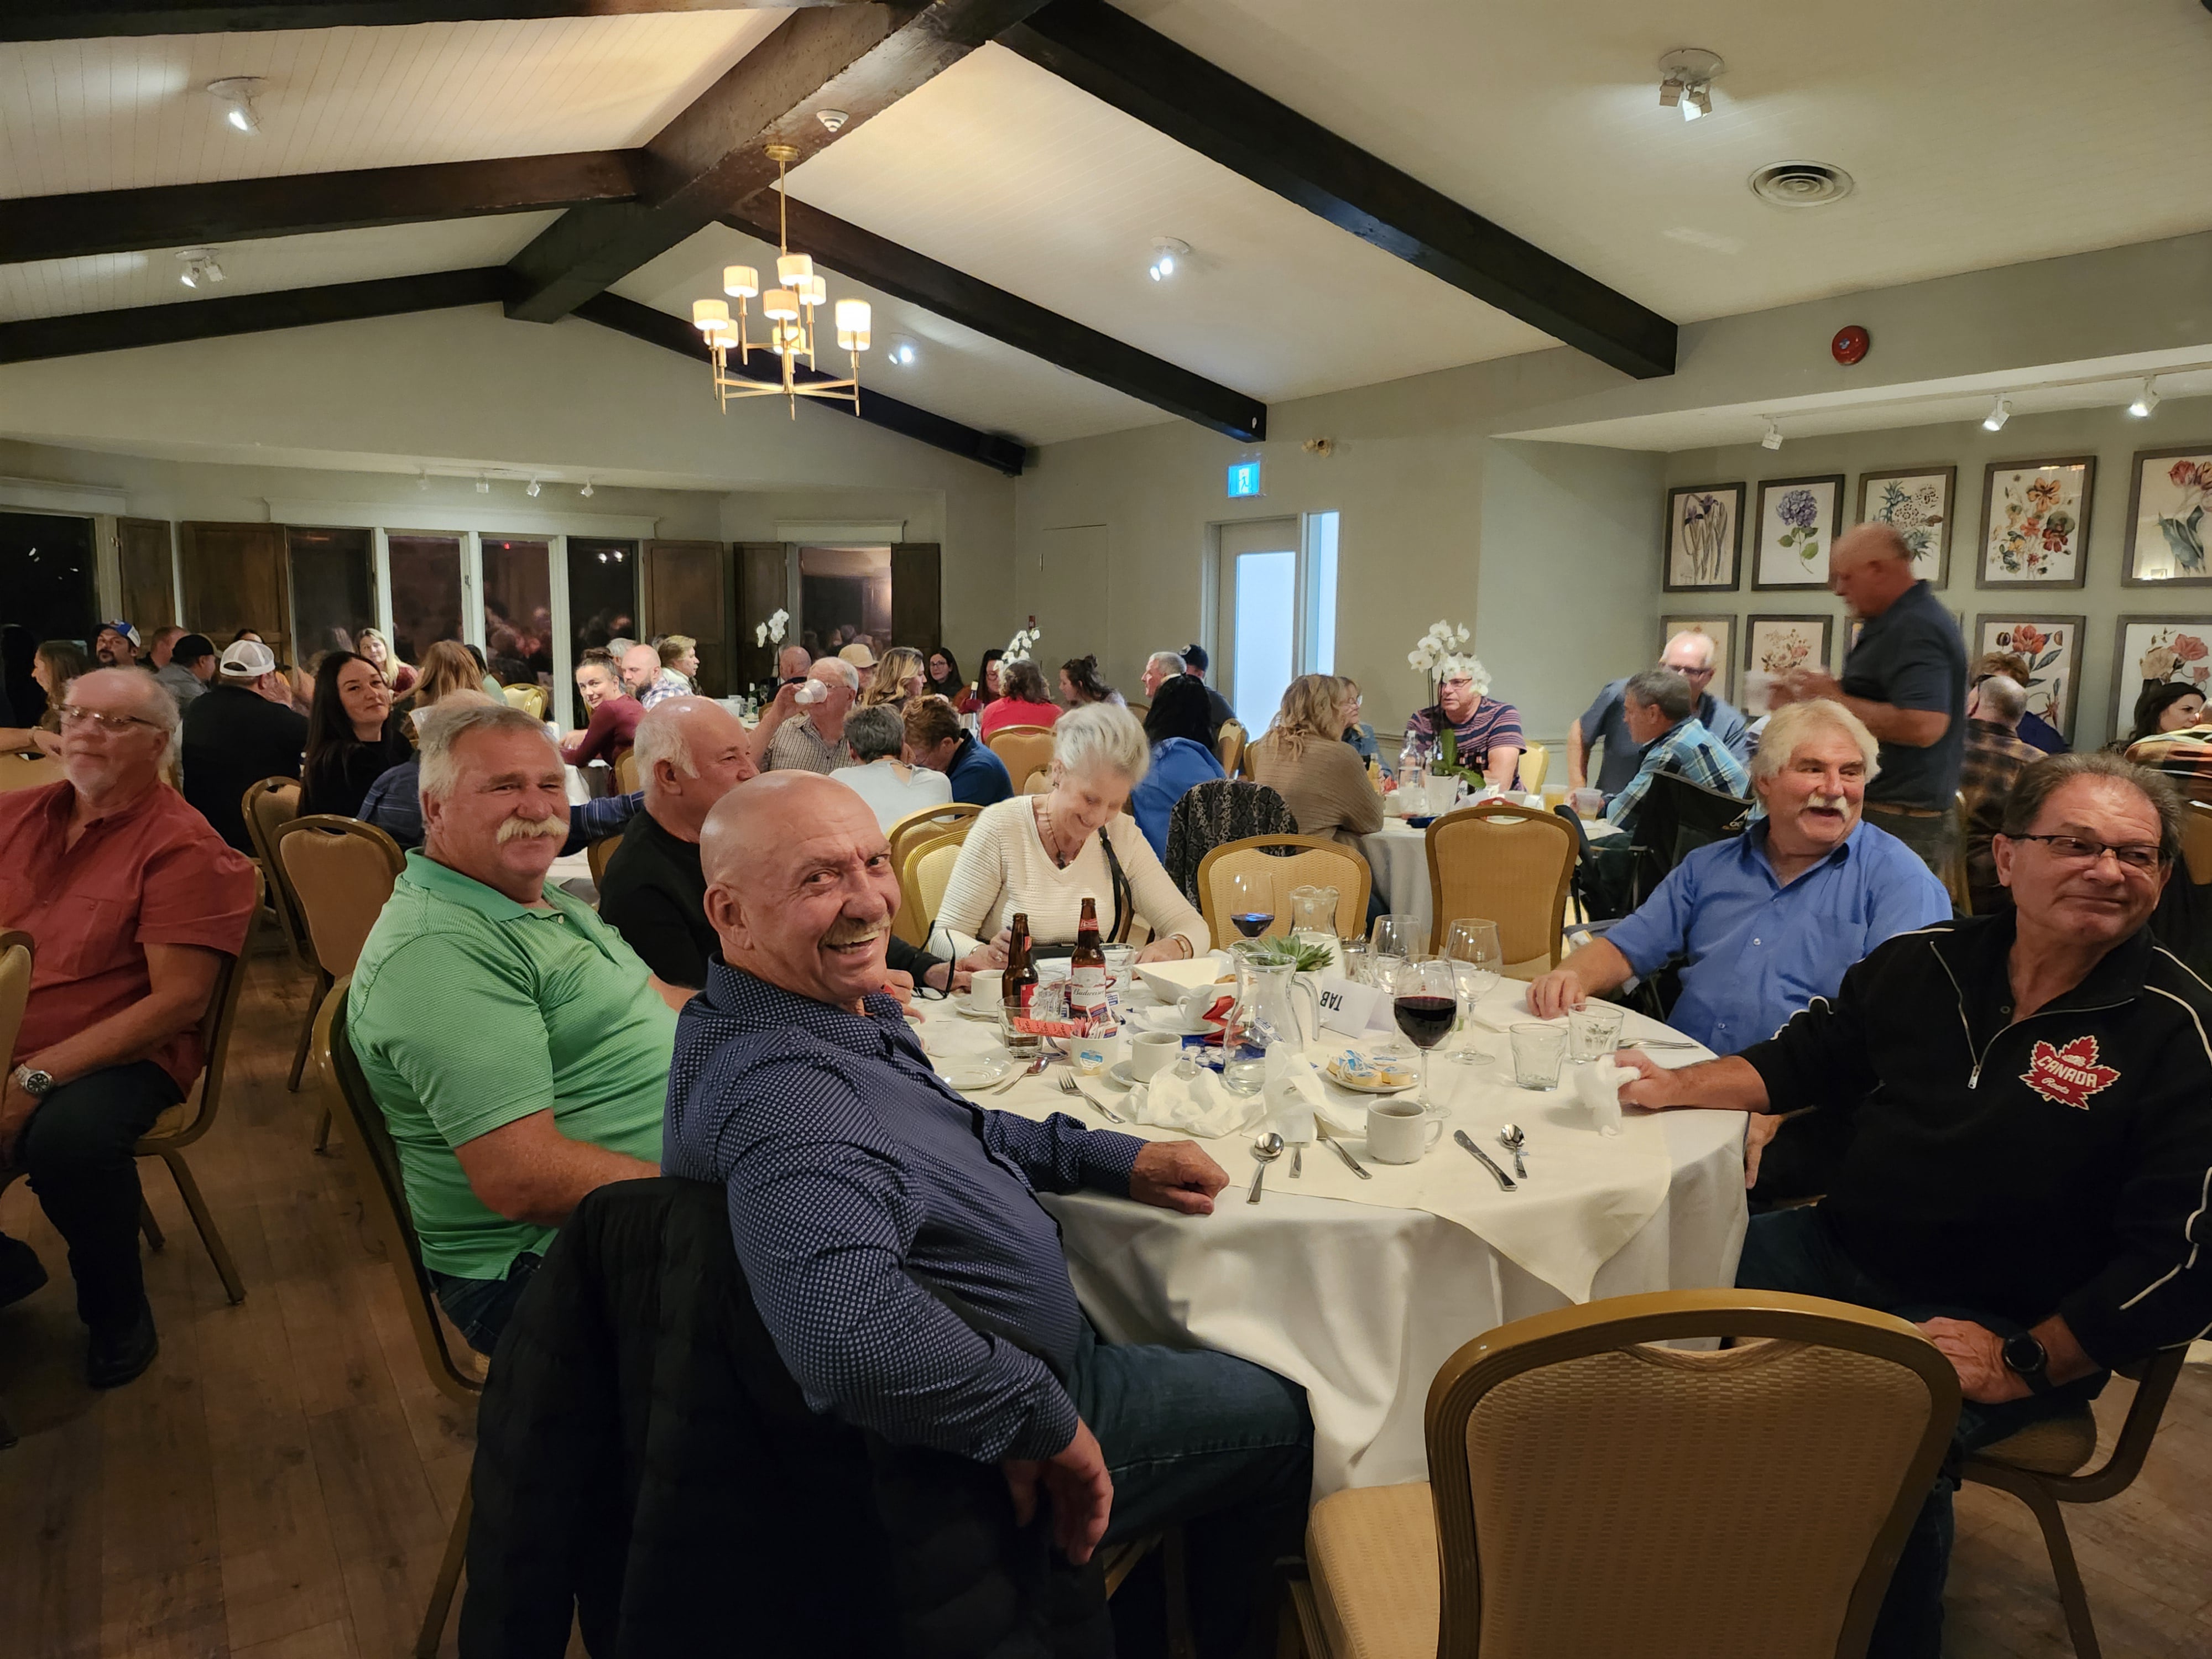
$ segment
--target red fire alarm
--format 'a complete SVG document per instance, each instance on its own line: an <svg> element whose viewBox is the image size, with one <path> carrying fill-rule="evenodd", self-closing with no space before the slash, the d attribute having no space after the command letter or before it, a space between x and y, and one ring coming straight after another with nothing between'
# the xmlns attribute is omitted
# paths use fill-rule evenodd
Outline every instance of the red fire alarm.
<svg viewBox="0 0 2212 1659"><path fill-rule="evenodd" d="M1865 357L1870 347L1870 335L1865 327L1855 325L1845 326L1836 333L1832 341L1832 354L1839 363L1847 366L1855 365Z"/></svg>

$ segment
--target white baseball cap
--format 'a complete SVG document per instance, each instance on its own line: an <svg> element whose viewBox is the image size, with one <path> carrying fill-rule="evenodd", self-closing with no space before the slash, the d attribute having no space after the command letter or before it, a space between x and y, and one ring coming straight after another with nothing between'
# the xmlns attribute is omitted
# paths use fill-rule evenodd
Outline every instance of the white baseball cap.
<svg viewBox="0 0 2212 1659"><path fill-rule="evenodd" d="M235 642L221 653L220 672L224 678L253 680L274 671L277 665L273 653L263 642L249 640Z"/></svg>

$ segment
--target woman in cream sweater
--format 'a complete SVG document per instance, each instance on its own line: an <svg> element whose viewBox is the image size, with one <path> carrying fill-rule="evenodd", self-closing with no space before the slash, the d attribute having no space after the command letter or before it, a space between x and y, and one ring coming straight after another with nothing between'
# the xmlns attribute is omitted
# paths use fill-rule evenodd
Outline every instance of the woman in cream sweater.
<svg viewBox="0 0 2212 1659"><path fill-rule="evenodd" d="M1186 958L1210 947L1205 921L1170 880L1124 805L1149 766L1149 749L1138 720L1124 708L1100 702L1070 711L1055 725L1050 790L1042 795L1013 797L985 809L967 832L936 919L958 939L988 941L989 965L1004 965L1009 920L1017 910L1026 914L1034 942L1071 945L1077 937L1083 898L1093 898L1103 938L1113 942L1117 911L1129 921L1128 941L1150 940L1139 951L1139 961Z"/></svg>
<svg viewBox="0 0 2212 1659"><path fill-rule="evenodd" d="M1358 708L1358 696L1348 682L1334 676L1311 674L1295 678L1285 690L1277 714L1267 734L1246 751L1246 775L1280 794L1304 836L1328 836L1358 851L1361 836L1381 829L1383 820L1382 799L1371 785L1359 753L1342 738Z"/></svg>

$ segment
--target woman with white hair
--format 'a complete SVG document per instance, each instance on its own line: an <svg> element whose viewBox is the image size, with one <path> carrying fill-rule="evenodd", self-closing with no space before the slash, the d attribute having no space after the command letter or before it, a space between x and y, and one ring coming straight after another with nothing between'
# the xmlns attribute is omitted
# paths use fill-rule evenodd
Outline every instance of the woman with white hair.
<svg viewBox="0 0 2212 1659"><path fill-rule="evenodd" d="M1084 897L1093 898L1105 942L1149 940L1139 951L1139 961L1187 958L1210 946L1205 921L1170 878L1125 805L1149 767L1150 751L1142 726L1125 708L1100 702L1067 712L1055 725L1049 790L1040 796L1017 796L985 809L968 831L936 919L958 939L989 940L990 963L1003 966L1008 941L1006 929L1014 912L1026 914L1032 939L1048 945L1074 943Z"/></svg>

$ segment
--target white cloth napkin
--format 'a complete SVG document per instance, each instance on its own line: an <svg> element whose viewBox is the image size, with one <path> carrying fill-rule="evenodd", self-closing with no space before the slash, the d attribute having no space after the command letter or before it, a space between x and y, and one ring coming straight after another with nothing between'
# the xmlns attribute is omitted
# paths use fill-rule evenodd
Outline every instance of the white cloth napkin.
<svg viewBox="0 0 2212 1659"><path fill-rule="evenodd" d="M1124 1115L1139 1124L1176 1130L1205 1139L1236 1134L1261 1121L1267 1109L1265 1094L1242 1097L1225 1090L1211 1070L1200 1069L1194 1077L1184 1077L1172 1066L1147 1081L1136 1084L1121 1109Z"/></svg>

